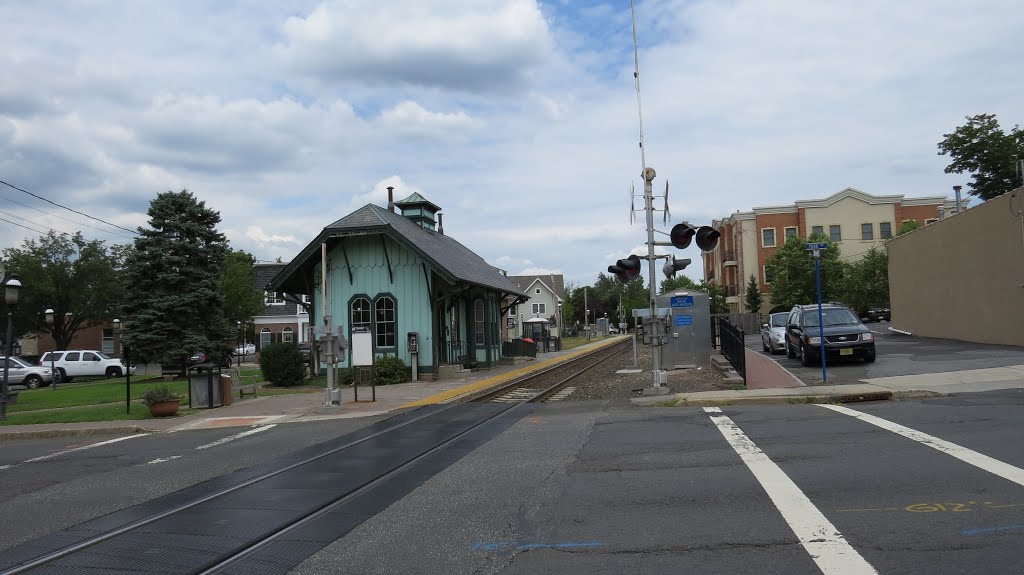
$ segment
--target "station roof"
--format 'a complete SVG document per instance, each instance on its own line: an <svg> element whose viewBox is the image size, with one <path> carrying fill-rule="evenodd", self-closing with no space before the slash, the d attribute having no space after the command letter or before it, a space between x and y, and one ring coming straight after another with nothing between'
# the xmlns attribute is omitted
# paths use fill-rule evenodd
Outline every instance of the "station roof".
<svg viewBox="0 0 1024 575"><path fill-rule="evenodd" d="M311 271L311 266L319 262L320 245L333 239L366 235L385 235L405 245L433 265L435 271L452 284L464 282L498 290L510 295L526 297L521 289L498 269L487 262L453 238L433 230L423 228L408 218L377 205L367 204L324 228L320 234L312 241L281 271L268 283L268 289L296 294L311 294L312 288L299 277Z"/></svg>

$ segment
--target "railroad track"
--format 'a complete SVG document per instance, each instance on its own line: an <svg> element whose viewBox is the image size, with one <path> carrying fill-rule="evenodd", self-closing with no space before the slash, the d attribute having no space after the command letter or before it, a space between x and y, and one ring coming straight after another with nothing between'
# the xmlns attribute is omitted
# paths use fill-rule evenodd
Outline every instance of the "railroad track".
<svg viewBox="0 0 1024 575"><path fill-rule="evenodd" d="M627 348L616 344L511 382L500 389L456 404L427 407L400 415L268 464L229 474L87 522L4 551L0 557L0 575L76 573L187 573L209 575L216 573L286 573L310 555L339 538L377 512L418 485L424 474L431 476L470 450L464 448L444 450L457 442L474 448L491 437L477 430L499 420L510 425L536 404L566 390L567 383ZM512 402L492 401L517 389L522 398ZM393 483L373 496L363 497L389 481Z"/></svg>
<svg viewBox="0 0 1024 575"><path fill-rule="evenodd" d="M556 365L545 370L526 375L496 389L487 391L472 399L476 401L495 402L512 404L524 401L538 402L557 401L569 396L576 388L568 385L591 369L631 348L631 340L627 340L599 349L574 361Z"/></svg>

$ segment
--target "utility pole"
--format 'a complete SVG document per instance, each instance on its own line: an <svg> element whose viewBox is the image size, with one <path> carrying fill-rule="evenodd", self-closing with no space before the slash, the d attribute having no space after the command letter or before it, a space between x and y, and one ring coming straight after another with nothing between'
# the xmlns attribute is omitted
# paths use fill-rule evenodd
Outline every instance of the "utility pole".
<svg viewBox="0 0 1024 575"><path fill-rule="evenodd" d="M587 341L590 342L589 317L589 309L587 301L587 289L585 286L584 290L585 302L585 331L587 335Z"/></svg>
<svg viewBox="0 0 1024 575"><path fill-rule="evenodd" d="M656 301L657 291L655 263L656 259L655 252L653 203L653 181L656 176L655 169L645 166L643 170L645 205L647 229L648 262L649 272L650 318L653 367L653 386L656 394L661 386L662 356L661 358L661 325L657 317Z"/></svg>

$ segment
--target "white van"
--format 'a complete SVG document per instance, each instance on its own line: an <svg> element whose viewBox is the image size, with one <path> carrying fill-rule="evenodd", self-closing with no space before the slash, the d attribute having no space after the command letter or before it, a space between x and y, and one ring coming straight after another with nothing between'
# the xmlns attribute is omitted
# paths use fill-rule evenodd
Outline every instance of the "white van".
<svg viewBox="0 0 1024 575"><path fill-rule="evenodd" d="M93 350L69 350L65 351L48 352L42 355L39 361L39 366L50 367L52 354L53 358L53 365L60 381L72 381L75 377L98 376L104 376L108 378L122 377L125 372L125 366L120 358L112 358L99 351ZM133 366L132 373L136 370Z"/></svg>

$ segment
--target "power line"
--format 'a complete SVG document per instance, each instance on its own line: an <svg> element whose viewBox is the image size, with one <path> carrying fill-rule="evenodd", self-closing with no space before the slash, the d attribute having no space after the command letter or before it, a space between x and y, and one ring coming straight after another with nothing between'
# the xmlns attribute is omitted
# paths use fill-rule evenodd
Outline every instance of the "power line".
<svg viewBox="0 0 1024 575"><path fill-rule="evenodd" d="M133 239L132 237L112 231L96 227L91 225L58 215L12 199L0 194L0 198L10 202L55 218L61 219L77 225L87 227L103 233L109 234L128 239Z"/></svg>
<svg viewBox="0 0 1024 575"><path fill-rule="evenodd" d="M46 235L46 232L41 231L19 223L2 218L0 220L29 230L38 233Z"/></svg>
<svg viewBox="0 0 1024 575"><path fill-rule="evenodd" d="M0 180L0 183L14 189L56 206L97 221L133 234L138 235L138 232L106 221L68 207L13 185L7 182Z"/></svg>

